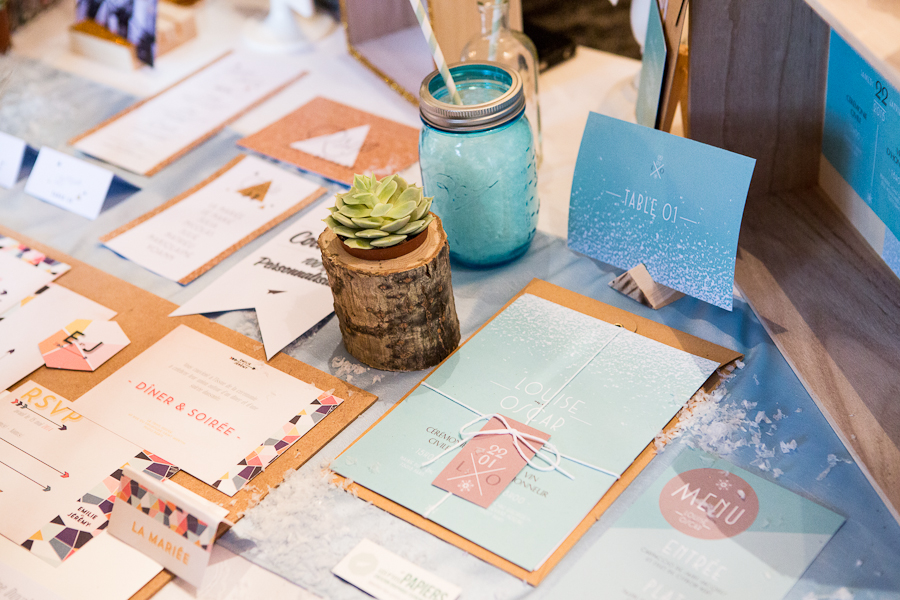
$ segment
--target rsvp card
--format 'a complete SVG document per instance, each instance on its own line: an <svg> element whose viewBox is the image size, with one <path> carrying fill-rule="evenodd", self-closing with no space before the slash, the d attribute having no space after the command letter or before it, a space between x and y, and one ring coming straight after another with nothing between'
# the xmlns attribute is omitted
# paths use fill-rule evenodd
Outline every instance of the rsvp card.
<svg viewBox="0 0 900 600"><path fill-rule="evenodd" d="M843 523L844 518L823 507L762 478L698 450L686 449L675 461L576 564L553 591L559 598L578 597L588 582L595 596L610 600L700 599L747 599L749 589L756 600L779 600L784 597Z"/></svg>
<svg viewBox="0 0 900 600"><path fill-rule="evenodd" d="M725 309L731 311L735 258L743 211L755 163L754 159L665 133L591 112L584 132L574 175L569 210L568 246L573 250L626 270L644 263L654 281Z"/></svg>
<svg viewBox="0 0 900 600"><path fill-rule="evenodd" d="M297 212L323 194L325 190L297 175L256 157L244 156L233 160L209 178L158 208L100 239L108 248L160 275L186 285L247 243Z"/></svg>

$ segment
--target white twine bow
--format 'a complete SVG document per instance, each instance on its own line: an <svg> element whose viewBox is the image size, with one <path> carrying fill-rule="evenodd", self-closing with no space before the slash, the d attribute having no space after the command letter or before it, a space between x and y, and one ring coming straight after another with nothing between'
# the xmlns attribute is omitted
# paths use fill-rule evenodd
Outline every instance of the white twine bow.
<svg viewBox="0 0 900 600"><path fill-rule="evenodd" d="M538 436L520 431L511 426L503 415L495 413L479 416L460 428L460 441L424 463L420 466L425 467L460 447L475 437L489 435L510 435L513 441L513 445L520 456L529 466L538 471L547 472L555 470L569 478L574 480L573 476L559 466L564 457L553 444ZM481 421L489 422L494 418L498 419L505 428L501 429L480 430L472 432L466 431L469 427ZM527 457L520 444L524 445L533 453L532 457ZM535 456L548 464L543 466L534 461ZM535 448L529 441L544 445L539 449ZM554 457L547 455L543 450L553 453Z"/></svg>

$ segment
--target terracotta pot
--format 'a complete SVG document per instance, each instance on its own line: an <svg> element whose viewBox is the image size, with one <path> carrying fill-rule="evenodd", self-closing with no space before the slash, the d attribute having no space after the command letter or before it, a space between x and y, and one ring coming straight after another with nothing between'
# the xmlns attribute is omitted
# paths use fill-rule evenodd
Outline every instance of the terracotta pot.
<svg viewBox="0 0 900 600"><path fill-rule="evenodd" d="M346 252L352 256L365 260L377 261L382 260L389 260L403 256L413 251L422 245L427 238L430 227L426 227L423 231L413 237L406 240L399 244L384 248L360 249L350 247L345 244L343 239L338 235L337 238Z"/></svg>

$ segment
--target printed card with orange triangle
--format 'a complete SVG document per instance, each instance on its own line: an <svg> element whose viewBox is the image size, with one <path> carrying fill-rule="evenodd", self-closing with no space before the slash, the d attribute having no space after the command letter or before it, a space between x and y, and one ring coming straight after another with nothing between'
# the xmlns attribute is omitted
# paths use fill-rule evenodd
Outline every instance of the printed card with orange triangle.
<svg viewBox="0 0 900 600"><path fill-rule="evenodd" d="M266 128L239 141L238 145L340 183L351 185L354 173L372 173L381 177L403 170L418 161L418 130L414 128L321 97L317 97Z"/></svg>
<svg viewBox="0 0 900 600"><path fill-rule="evenodd" d="M72 322L43 341L38 344L45 364L49 368L86 371L94 371L131 342L117 322L110 321L79 319Z"/></svg>
<svg viewBox="0 0 900 600"><path fill-rule="evenodd" d="M102 242L113 251L157 274L186 285L216 265L241 247L298 212L324 193L325 189L269 161L253 156L242 156L232 161L204 181L159 207L101 238Z"/></svg>

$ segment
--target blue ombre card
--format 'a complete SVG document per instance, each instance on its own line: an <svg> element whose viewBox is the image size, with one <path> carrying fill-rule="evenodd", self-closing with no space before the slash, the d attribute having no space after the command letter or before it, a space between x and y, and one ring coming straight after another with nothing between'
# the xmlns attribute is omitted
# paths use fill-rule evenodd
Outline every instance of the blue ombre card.
<svg viewBox="0 0 900 600"><path fill-rule="evenodd" d="M591 112L584 132L575 171L569 207L568 245L573 250L626 270L643 263L655 282L731 311L735 259L743 211L755 163L754 159L663 132Z"/></svg>

